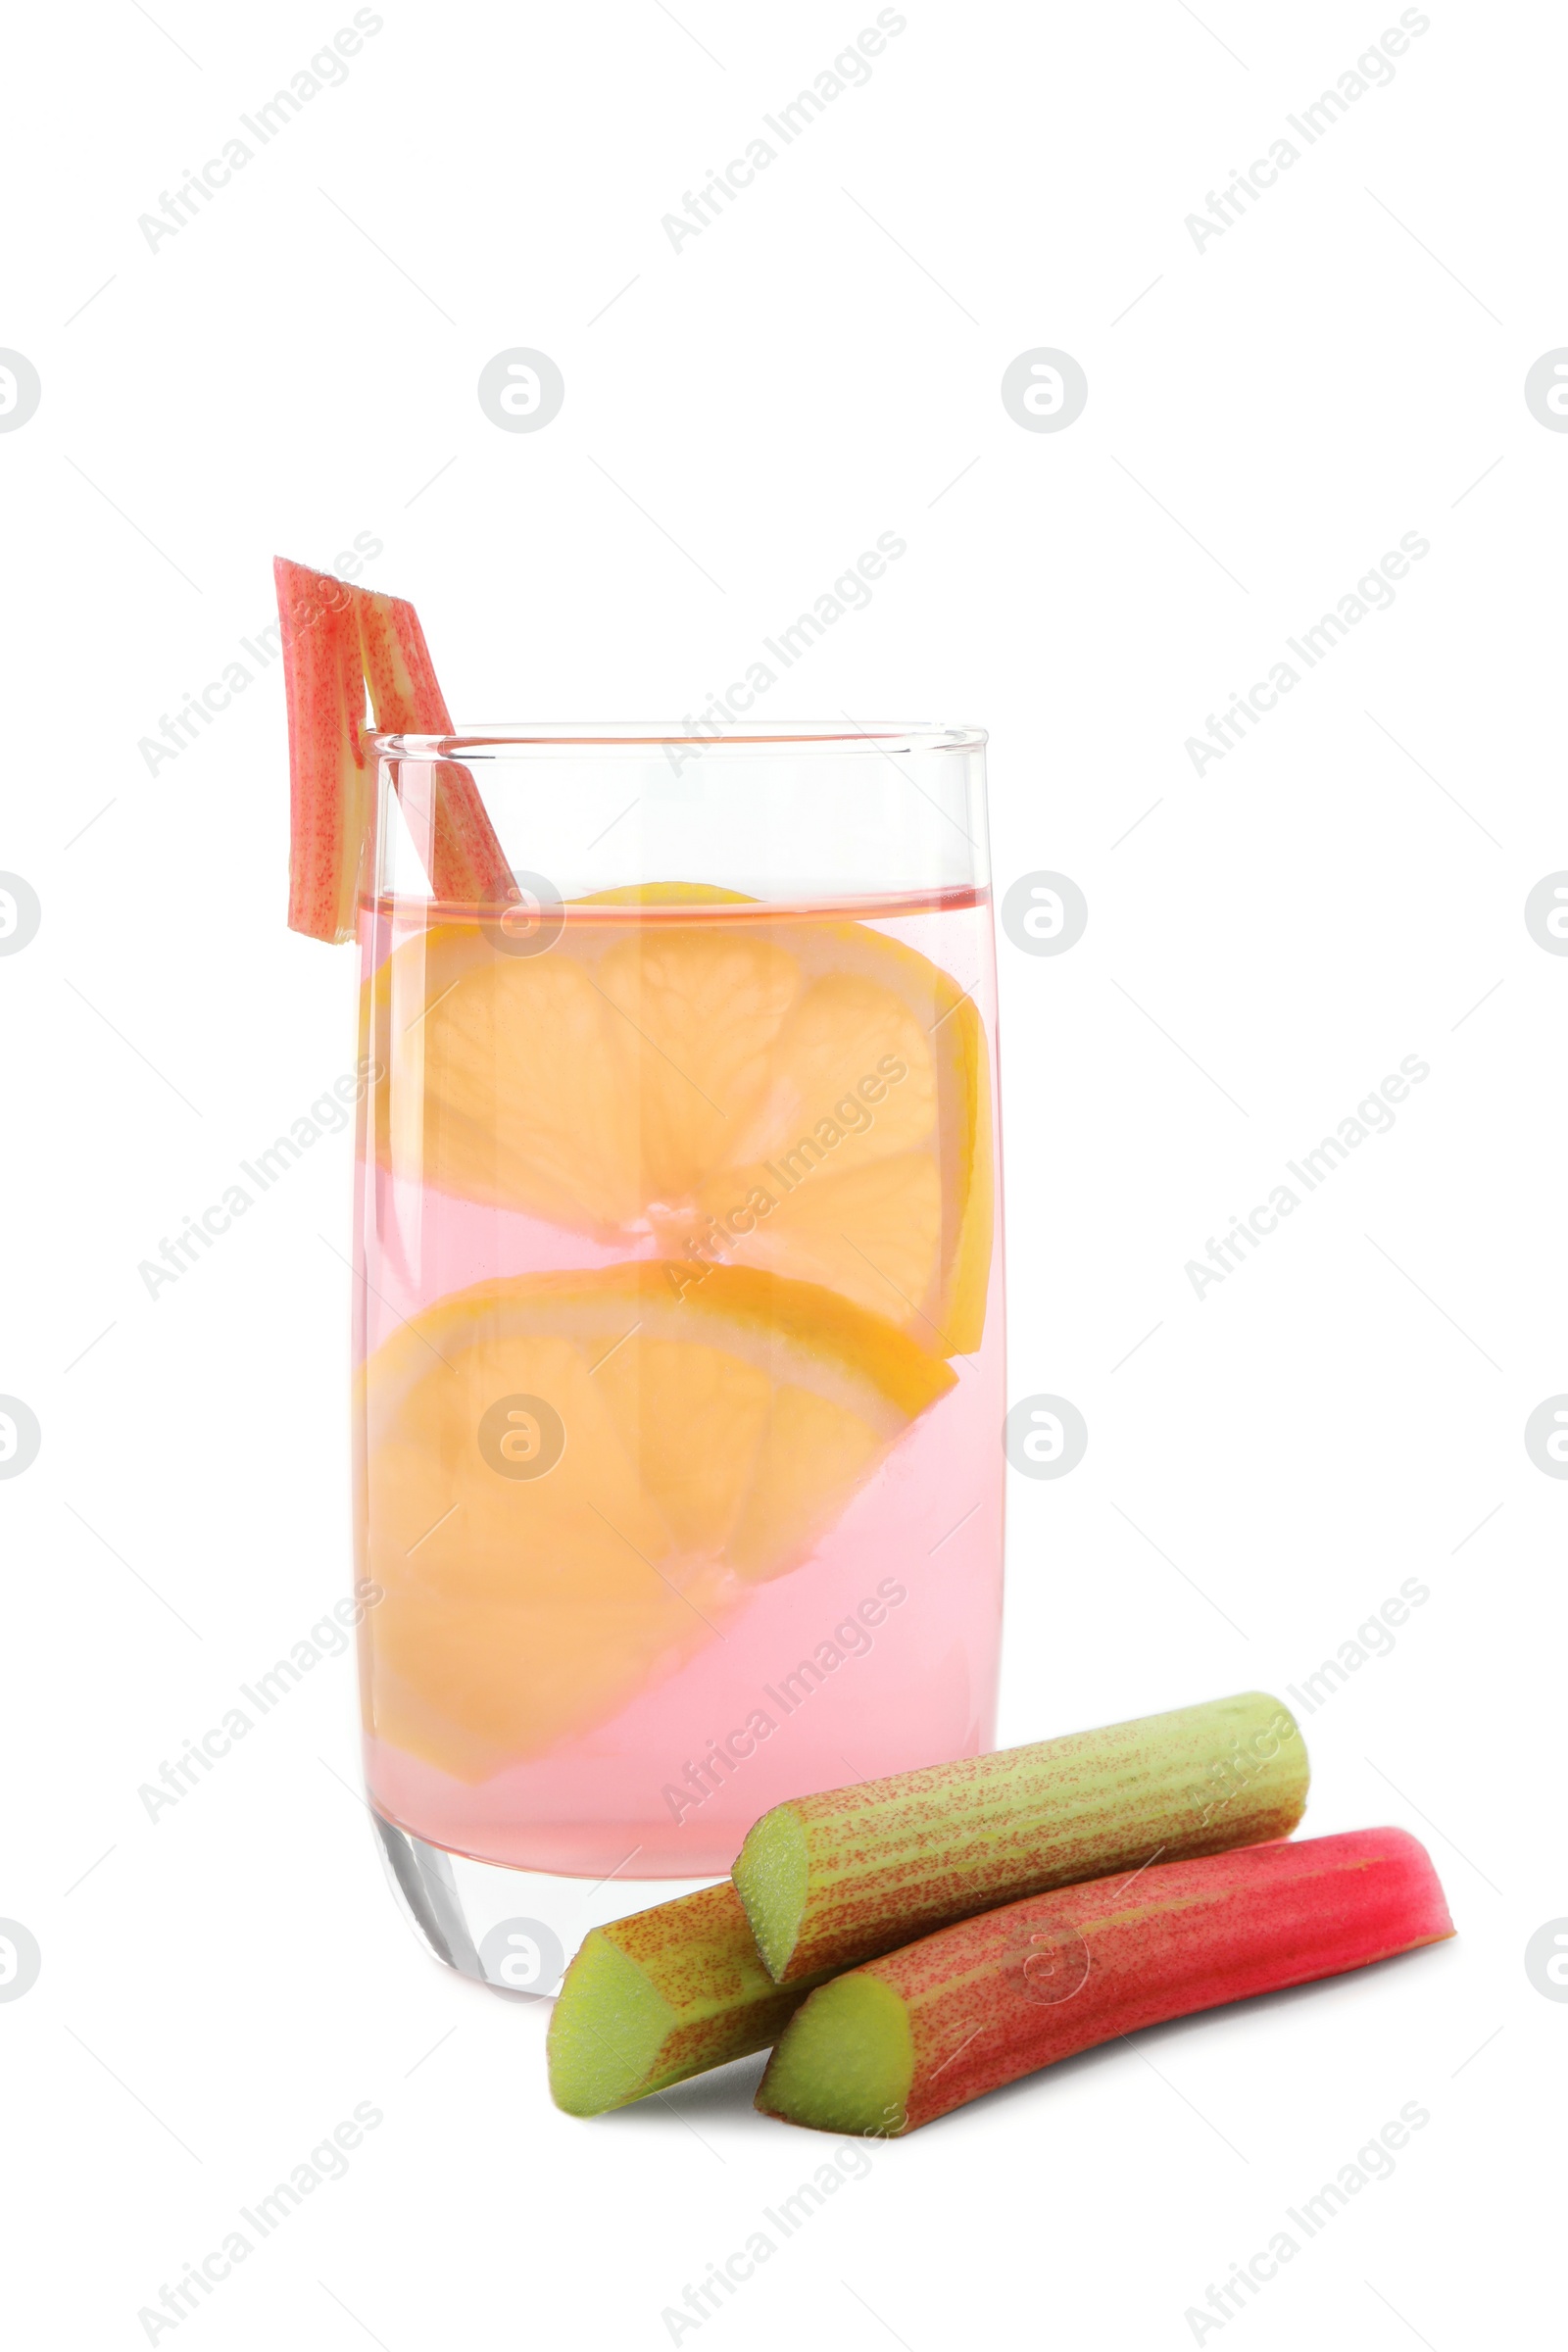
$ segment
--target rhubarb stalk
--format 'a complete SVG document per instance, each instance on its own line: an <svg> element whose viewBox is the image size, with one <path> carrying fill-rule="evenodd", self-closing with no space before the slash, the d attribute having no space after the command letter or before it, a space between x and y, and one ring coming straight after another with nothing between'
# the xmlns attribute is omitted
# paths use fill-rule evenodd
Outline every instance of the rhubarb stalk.
<svg viewBox="0 0 1568 2352"><path fill-rule="evenodd" d="M753 1826L732 1872L764 1962L779 1984L856 1964L963 1917L1058 1886L1286 1837L1301 1818L1309 1777L1304 1743L1290 1712L1272 1696L1252 1692L1047 1741L918 1770L779 1804Z"/></svg>
<svg viewBox="0 0 1568 2352"><path fill-rule="evenodd" d="M274 562L284 665L291 776L290 927L333 943L354 937L374 807L374 763L366 739L366 688L368 683L377 727L389 733L451 735L452 725L416 613L406 601L361 589L283 559ZM393 771L399 796L436 899L458 904L507 906L518 893L470 770L455 761L400 759Z"/></svg>
<svg viewBox="0 0 1568 2352"><path fill-rule="evenodd" d="M555 2103L567 2113L586 2117L621 2106L698 2073L770 2045L810 1986L777 1987L760 1964L739 1898L727 1881L590 1932L565 1974L546 2040L550 2084Z"/></svg>
<svg viewBox="0 0 1568 2352"><path fill-rule="evenodd" d="M416 803L416 786L411 772L420 763L403 759L397 768L399 797L415 834L435 897L448 902L505 904L515 897L512 874L469 768L452 760L429 764L427 798ZM451 735L452 723L416 609L410 602L377 592L356 591L356 603L364 672L378 729L390 733Z"/></svg>
<svg viewBox="0 0 1568 2352"><path fill-rule="evenodd" d="M289 927L333 944L355 936L361 868L370 824L371 774L364 744L365 692L353 591L342 581L280 558L274 561L289 734L291 798Z"/></svg>
<svg viewBox="0 0 1568 2352"><path fill-rule="evenodd" d="M1348 1971L1454 1934L1434 1866L1421 1844L1401 1830L1384 1829L1254 1847L1065 1887L987 1912L836 1978L811 1994L786 2029L757 2091L757 2107L783 2120L834 2132L899 2136L993 2089L1120 2034L1191 2013Z"/></svg>

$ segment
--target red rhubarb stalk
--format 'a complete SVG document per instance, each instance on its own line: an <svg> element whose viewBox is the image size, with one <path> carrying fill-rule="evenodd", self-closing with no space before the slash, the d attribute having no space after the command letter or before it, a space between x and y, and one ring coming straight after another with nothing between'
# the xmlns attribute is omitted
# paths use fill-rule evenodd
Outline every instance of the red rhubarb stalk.
<svg viewBox="0 0 1568 2352"><path fill-rule="evenodd" d="M366 739L366 687L368 682L377 727L392 733L449 735L453 729L416 614L409 603L362 589L279 558L273 562L281 628L289 732L291 788L290 927L333 943L354 936L367 847L373 817L374 766ZM458 762L401 760L396 771L398 791L436 898L460 904L506 904L517 894L471 773Z"/></svg>
<svg viewBox="0 0 1568 2352"><path fill-rule="evenodd" d="M1142 2027L1361 1967L1454 1934L1443 1891L1425 1848L1402 1830L1383 1829L1240 1849L1064 1887L990 1911L839 1976L812 1993L783 2033L757 2093L758 2107L784 2120L838 2132L899 2135L1027 2074Z"/></svg>
<svg viewBox="0 0 1568 2352"><path fill-rule="evenodd" d="M469 769L455 761L432 762L428 794L417 806L402 770L416 763L399 762L399 791L436 897L449 902L504 904L515 896L513 878ZM452 723L416 610L410 602L377 592L356 591L363 666L378 730L393 733L450 735Z"/></svg>
<svg viewBox="0 0 1568 2352"><path fill-rule="evenodd" d="M370 819L371 774L364 745L365 692L353 593L345 583L283 559L274 560L289 732L291 802L289 926L327 943L354 936L361 869Z"/></svg>

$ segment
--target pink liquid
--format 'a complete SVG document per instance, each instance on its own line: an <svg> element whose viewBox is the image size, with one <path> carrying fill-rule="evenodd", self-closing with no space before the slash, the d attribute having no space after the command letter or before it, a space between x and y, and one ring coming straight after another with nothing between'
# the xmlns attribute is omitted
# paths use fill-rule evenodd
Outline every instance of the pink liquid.
<svg viewBox="0 0 1568 2352"><path fill-rule="evenodd" d="M362 1631L368 1787L384 1815L427 1841L488 1862L587 1876L695 1877L726 1871L757 1815L786 1797L978 1751L992 1744L1001 1611L1004 1372L1000 1215L969 1349L950 1359L956 1384L907 1423L794 1566L729 1592L711 1637L685 1657L661 1660L606 1712L472 1777L389 1735L380 1703L392 1619L386 1603L370 1606ZM362 1124L357 1230L359 1358L370 1357L437 1300L503 1278L678 1258L694 1215L663 1203L609 1229L471 1198L382 1164L373 1093ZM838 942L857 935L846 965L863 971L866 933L898 941L949 977L980 1018L974 1033L989 1070L974 1146L982 1185L994 1187L995 1012L989 904L967 890L921 902L877 902L868 906L570 909L558 956L587 938L656 943L680 925L776 944L834 976ZM410 1090L434 1083L413 1060L402 1022L374 1012L368 994L362 1052L388 1070L378 1116L417 1135L434 1114ZM366 917L361 942L367 978L394 952L419 944L433 911L418 903L384 901ZM370 1578L387 1556L378 1454L365 1444L363 1403L358 1574ZM944 1342L928 1316L906 1311L890 1301L909 1337L936 1355ZM745 1262L745 1244L708 1238L714 1263ZM461 1549L461 1516L434 1541Z"/></svg>

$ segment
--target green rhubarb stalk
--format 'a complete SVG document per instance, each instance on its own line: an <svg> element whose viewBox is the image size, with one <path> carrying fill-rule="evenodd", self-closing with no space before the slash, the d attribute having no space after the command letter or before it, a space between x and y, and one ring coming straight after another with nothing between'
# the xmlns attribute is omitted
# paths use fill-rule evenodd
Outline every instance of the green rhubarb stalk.
<svg viewBox="0 0 1568 2352"><path fill-rule="evenodd" d="M787 1984L858 1963L964 1917L1062 1885L1287 1837L1302 1816L1309 1775L1304 1743L1290 1711L1271 1695L1251 1692L1072 1736L933 1767L786 1802L761 1817L748 1836L732 1873L762 1958L774 1982Z"/></svg>
<svg viewBox="0 0 1568 2352"><path fill-rule="evenodd" d="M728 1881L591 1931L566 1972L546 2040L550 2084L555 2103L568 2114L589 2116L616 2108L698 2073L771 2045L810 1986L778 1987L760 1963L740 1900Z"/></svg>
<svg viewBox="0 0 1568 2352"><path fill-rule="evenodd" d="M786 2121L843 2133L903 2134L995 2088L1120 2034L1230 2001L1340 1974L1454 1934L1442 1888L1425 1849L1403 1831L1387 1829L1250 1848L1058 1889L980 1915L836 1978L811 1994L783 2033L756 2095L758 2108Z"/></svg>

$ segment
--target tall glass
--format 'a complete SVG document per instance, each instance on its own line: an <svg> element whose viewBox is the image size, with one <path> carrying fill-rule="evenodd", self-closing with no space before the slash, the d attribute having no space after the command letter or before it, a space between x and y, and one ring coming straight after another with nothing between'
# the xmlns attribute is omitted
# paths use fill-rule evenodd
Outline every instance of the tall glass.
<svg viewBox="0 0 1568 2352"><path fill-rule="evenodd" d="M707 737L652 725L495 728L443 738L374 737L380 776L362 913L362 1104L356 1230L356 1515L367 1784L396 1886L434 1950L470 1975L544 1991L587 1926L728 1870L750 1823L783 1798L985 1749L993 1740L1002 1591L1004 1348L993 944L980 731L866 723ZM442 796L456 784L482 811L515 882L510 903L440 903L426 880Z"/></svg>

